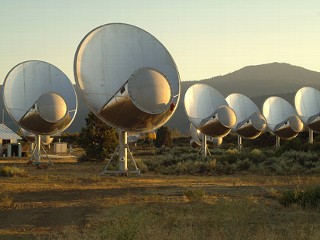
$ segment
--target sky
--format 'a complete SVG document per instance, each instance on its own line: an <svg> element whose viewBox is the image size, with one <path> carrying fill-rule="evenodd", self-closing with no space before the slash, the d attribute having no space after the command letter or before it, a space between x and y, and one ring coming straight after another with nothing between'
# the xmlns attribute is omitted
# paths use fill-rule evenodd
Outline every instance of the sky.
<svg viewBox="0 0 320 240"><path fill-rule="evenodd" d="M274 62L283 62L320 72L320 0L162 0L59 0L0 0L0 84L2 84L8 72L16 65L27 60L41 60L51 63L63 71L74 84L73 63L75 51L82 38L91 30L101 25L114 22L122 22L137 26L149 32L166 46L176 63L182 80L199 80L229 73L249 65L255 65Z"/></svg>

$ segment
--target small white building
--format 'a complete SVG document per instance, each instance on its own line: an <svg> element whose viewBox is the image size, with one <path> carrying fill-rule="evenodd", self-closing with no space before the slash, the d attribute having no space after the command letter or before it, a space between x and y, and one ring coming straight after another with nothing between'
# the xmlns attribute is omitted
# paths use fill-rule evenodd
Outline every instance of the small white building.
<svg viewBox="0 0 320 240"><path fill-rule="evenodd" d="M0 124L0 156L13 157L21 157L22 152L22 148L20 143L17 143L19 142L17 141L22 139L19 135L14 132L4 124Z"/></svg>

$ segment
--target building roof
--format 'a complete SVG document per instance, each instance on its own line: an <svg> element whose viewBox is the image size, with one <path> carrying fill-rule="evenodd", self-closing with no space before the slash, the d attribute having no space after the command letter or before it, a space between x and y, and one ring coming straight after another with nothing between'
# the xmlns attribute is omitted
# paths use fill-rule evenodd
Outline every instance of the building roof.
<svg viewBox="0 0 320 240"><path fill-rule="evenodd" d="M22 139L19 135L14 132L4 124L0 124L0 139Z"/></svg>

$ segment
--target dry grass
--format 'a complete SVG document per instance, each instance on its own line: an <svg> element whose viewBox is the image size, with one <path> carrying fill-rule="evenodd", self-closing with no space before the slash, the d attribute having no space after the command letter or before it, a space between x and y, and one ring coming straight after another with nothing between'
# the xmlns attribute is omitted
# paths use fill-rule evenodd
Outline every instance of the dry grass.
<svg viewBox="0 0 320 240"><path fill-rule="evenodd" d="M313 185L320 185L320 176L261 176L257 175L213 176L208 177L196 176L166 176L149 174L140 176L119 177L99 176L104 164L65 162L60 162L46 169L37 169L33 166L26 166L24 161L19 162L15 161L18 166L26 169L29 177L21 178L0 178L0 239L142 239L286 239L320 239L319 221L320 211L304 209L299 207L287 208L279 204L278 198L285 189L298 189ZM4 165L10 166L8 162Z"/></svg>
<svg viewBox="0 0 320 240"><path fill-rule="evenodd" d="M21 177L27 177L27 172L23 169L19 168L15 166L0 166L0 176L5 177L16 177L14 176Z"/></svg>
<svg viewBox="0 0 320 240"><path fill-rule="evenodd" d="M13 207L14 203L13 198L6 194L5 193L2 197L0 194L0 209L11 209L9 208Z"/></svg>

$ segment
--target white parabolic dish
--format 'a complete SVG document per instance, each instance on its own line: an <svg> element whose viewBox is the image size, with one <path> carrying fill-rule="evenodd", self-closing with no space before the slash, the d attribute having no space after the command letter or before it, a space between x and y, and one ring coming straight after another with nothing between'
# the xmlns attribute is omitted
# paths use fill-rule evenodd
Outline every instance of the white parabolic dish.
<svg viewBox="0 0 320 240"><path fill-rule="evenodd" d="M266 119L269 130L274 133L281 138L288 139L296 137L303 129L303 124L297 115L295 110L292 105L282 98L273 96L266 99L263 105L263 114Z"/></svg>
<svg viewBox="0 0 320 240"><path fill-rule="evenodd" d="M296 92L295 99L295 107L298 114L300 118L304 123L307 126L312 130L316 132L320 132L320 91L314 88L310 87L304 87L300 89Z"/></svg>
<svg viewBox="0 0 320 240"><path fill-rule="evenodd" d="M260 111L256 105L251 99L244 95L238 93L234 93L229 95L226 99L229 105L236 113L237 121L234 127L233 126L233 131L237 132L240 136L246 138L253 139L257 137L267 128L266 119L261 115Z"/></svg>
<svg viewBox="0 0 320 240"><path fill-rule="evenodd" d="M236 122L236 117L234 112L228 105L224 97L216 90L210 86L205 84L195 84L188 89L185 95L184 104L185 110L190 122L199 130L204 134L213 137L221 137L225 136L229 133Z"/></svg>
<svg viewBox="0 0 320 240"><path fill-rule="evenodd" d="M24 129L32 133L43 135L58 134L67 128L72 122L76 114L77 108L77 97L71 82L63 72L54 66L46 62L33 60L20 63L9 71L4 82L4 92L3 96L4 104L9 114L14 121Z"/></svg>
<svg viewBox="0 0 320 240"><path fill-rule="evenodd" d="M156 129L165 123L172 115L179 100L180 88L180 81L179 74L173 59L165 47L153 36L147 32L137 27L131 25L120 23L113 23L101 26L93 30L86 35L79 45L75 55L74 68L75 80L85 100L91 111L108 124L123 131L138 132L147 132Z"/></svg>
<svg viewBox="0 0 320 240"><path fill-rule="evenodd" d="M190 143L193 148L201 146L203 134L192 125L194 124L190 124L190 131L192 139L191 139ZM207 142L212 142L214 146L218 146L222 144L223 140L223 138L218 138L208 137L207 140Z"/></svg>

